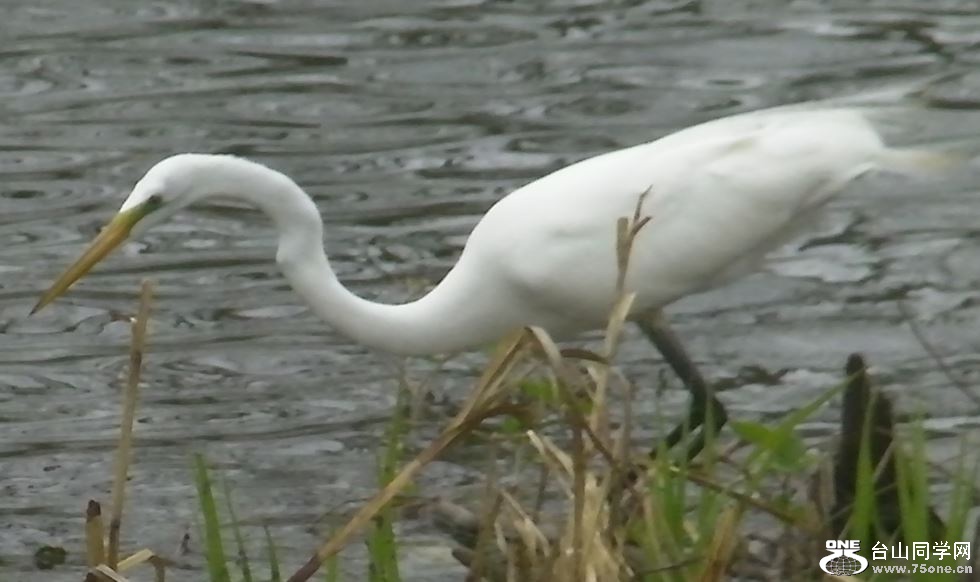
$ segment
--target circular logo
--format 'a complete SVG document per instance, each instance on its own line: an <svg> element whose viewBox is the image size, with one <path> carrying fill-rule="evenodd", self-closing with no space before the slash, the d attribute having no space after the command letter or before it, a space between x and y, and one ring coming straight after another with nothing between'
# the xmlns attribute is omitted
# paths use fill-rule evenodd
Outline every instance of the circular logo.
<svg viewBox="0 0 980 582"><path fill-rule="evenodd" d="M826 564L826 571L833 575L842 576L849 576L863 571L865 566L859 561L851 557L843 555L832 559Z"/></svg>
<svg viewBox="0 0 980 582"><path fill-rule="evenodd" d="M819 567L828 574L839 576L850 576L863 572L868 566L868 561L857 553L860 549L860 542L856 540L827 540L826 545L829 554L819 561Z"/></svg>

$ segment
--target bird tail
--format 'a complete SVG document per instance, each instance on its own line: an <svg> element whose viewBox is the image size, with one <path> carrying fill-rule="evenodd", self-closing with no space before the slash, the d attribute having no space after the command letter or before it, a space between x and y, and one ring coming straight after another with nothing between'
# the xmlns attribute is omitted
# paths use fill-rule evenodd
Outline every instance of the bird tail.
<svg viewBox="0 0 980 582"><path fill-rule="evenodd" d="M900 148L885 148L879 158L877 163L881 169L890 172L906 175L934 175L948 172L964 165L970 161L971 157L961 152L924 149Z"/></svg>

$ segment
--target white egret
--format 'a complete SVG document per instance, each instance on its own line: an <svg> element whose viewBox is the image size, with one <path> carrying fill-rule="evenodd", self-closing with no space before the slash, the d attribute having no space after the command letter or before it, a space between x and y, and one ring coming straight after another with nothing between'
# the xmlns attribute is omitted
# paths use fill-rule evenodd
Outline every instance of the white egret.
<svg viewBox="0 0 980 582"><path fill-rule="evenodd" d="M680 297L713 288L755 270L765 255L807 224L814 213L855 179L877 169L911 173L942 165L943 154L886 147L867 110L857 107L820 107L765 110L706 122L651 142L583 160L521 187L496 203L475 226L455 266L435 288L418 300L399 305L381 304L362 299L346 289L333 272L322 244L323 224L316 204L290 177L257 163L228 155L179 154L160 161L137 183L119 211L79 259L43 294L34 311L53 301L131 234L170 217L179 209L209 197L235 198L256 206L271 218L279 234L276 260L288 281L316 315L352 340L373 348L404 355L456 352L487 344L524 325L539 325L558 337L603 327L617 294L616 219L632 215L643 192L642 211L650 220L635 239L625 286L637 295L631 315L693 392L691 414L685 426L692 431L710 417L717 430L725 421L725 412L662 318L659 309ZM667 440L673 446L683 435L681 426Z"/></svg>

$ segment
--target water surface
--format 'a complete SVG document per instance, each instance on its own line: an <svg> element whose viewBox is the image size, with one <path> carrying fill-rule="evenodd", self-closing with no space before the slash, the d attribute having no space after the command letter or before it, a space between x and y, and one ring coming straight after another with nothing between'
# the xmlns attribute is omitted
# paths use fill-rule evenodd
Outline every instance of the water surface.
<svg viewBox="0 0 980 582"><path fill-rule="evenodd" d="M643 142L698 121L767 106L917 84L936 75L975 69L980 62L980 14L973 0L788 2L772 0L515 2L467 0L388 2L98 0L6 1L0 28L0 377L0 578L39 579L30 557L42 543L67 547L71 566L81 564L82 511L88 498L106 499L119 405L117 395L127 364L128 327L120 318L134 311L139 279L152 275L157 291L125 537L171 555L186 530L197 532L189 452L203 450L234 488L247 523L270 525L289 564L299 563L334 520L319 516L348 509L372 490L375 448L391 406L399 362L350 343L310 317L273 265L275 235L267 219L250 209L226 204L205 206L134 241L39 317L26 318L38 294L111 215L136 179L159 158L180 151L229 152L254 158L290 174L315 197L327 224L326 244L340 277L362 296L389 301L410 299L446 272L480 214L511 189L569 163L607 150ZM679 303L670 312L705 372L728 388L723 395L736 416L779 416L838 380L847 353L864 351L907 413L924 412L941 460L961 435L977 432L976 408L952 385L909 328L900 301L961 382L974 385L980 373L977 285L980 280L980 202L974 178L937 183L882 180L836 202L816 232L777 253L767 270L724 289ZM928 93L934 112L916 137L980 141L980 75L968 74ZM452 565L425 522L408 521L404 531L416 546L407 580L444 579ZM456 457L427 471L421 491L440 495L479 478L480 465ZM450 361L435 388L457 400L485 360L475 353ZM644 343L627 342L623 366L639 383L654 384L662 366ZM43 575L45 581L78 580L78 568L64 567ZM671 390L662 399L667 412L680 412L684 393ZM423 378L431 363L409 361L409 373ZM637 408L651 416L656 403L648 391Z"/></svg>

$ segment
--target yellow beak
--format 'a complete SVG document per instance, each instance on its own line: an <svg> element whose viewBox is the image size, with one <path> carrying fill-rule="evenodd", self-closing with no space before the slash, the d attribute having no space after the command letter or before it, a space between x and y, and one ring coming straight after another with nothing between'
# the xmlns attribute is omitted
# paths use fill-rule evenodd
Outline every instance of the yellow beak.
<svg viewBox="0 0 980 582"><path fill-rule="evenodd" d="M95 265L121 244L129 235L134 225L142 219L147 213L147 209L141 205L119 213L108 223L79 258L57 279L43 295L31 311L32 315L37 312L60 296Z"/></svg>

